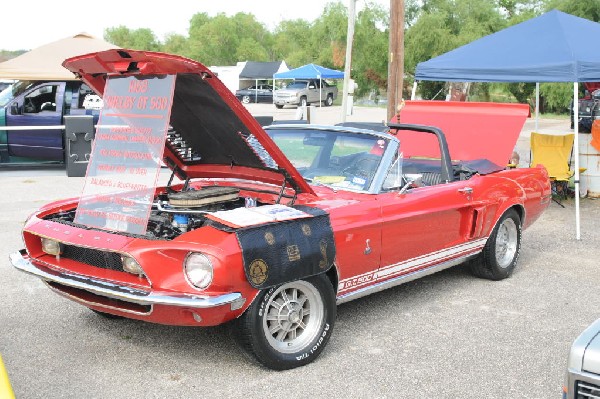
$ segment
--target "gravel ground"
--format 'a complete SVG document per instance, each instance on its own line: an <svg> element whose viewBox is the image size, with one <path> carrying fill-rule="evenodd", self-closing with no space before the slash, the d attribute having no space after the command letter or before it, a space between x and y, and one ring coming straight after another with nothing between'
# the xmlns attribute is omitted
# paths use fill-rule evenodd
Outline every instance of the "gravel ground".
<svg viewBox="0 0 600 399"><path fill-rule="evenodd" d="M511 279L495 282L474 278L461 266L339 306L335 333L319 360L303 368L277 373L260 367L239 350L225 327L200 329L162 326L127 320L107 320L51 292L39 280L14 270L7 260L0 262L0 349L18 398L153 398L233 397L258 398L344 397L351 398L560 398L569 344L589 324L600 317L598 258L600 254L600 200L582 199L582 240L575 240L574 201L566 200L564 209L552 203L544 215L524 233L520 263ZM40 205L59 198L80 195L84 178L67 178L63 169L0 171L0 181L7 191L1 198L0 254L5 256L22 247L20 232L23 220ZM547 128L568 131L568 121L547 121ZM368 110L356 120L376 120L378 110Z"/></svg>

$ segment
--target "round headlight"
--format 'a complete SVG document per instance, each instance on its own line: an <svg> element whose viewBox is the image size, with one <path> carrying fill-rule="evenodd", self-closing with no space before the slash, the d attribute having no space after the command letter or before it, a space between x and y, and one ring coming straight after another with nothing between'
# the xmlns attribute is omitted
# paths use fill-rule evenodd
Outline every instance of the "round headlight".
<svg viewBox="0 0 600 399"><path fill-rule="evenodd" d="M201 289L205 289L211 284L213 277L213 266L208 257L201 253L190 253L186 258L184 262L184 267L185 275L189 283L195 287Z"/></svg>

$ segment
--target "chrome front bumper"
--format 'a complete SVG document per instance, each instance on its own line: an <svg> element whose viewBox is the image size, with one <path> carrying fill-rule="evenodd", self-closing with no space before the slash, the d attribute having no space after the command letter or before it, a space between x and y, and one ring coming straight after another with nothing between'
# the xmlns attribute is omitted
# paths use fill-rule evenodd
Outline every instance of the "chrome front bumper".
<svg viewBox="0 0 600 399"><path fill-rule="evenodd" d="M84 290L102 296L135 303L142 305L162 305L193 308L210 308L230 304L232 309L239 308L239 304L245 301L240 293L232 293L215 296L205 296L201 295L164 293L153 291L146 291L74 274L36 266L30 260L25 258L26 254L25 250L9 254L10 261L15 268L21 271L35 276L47 282L53 282L67 286Z"/></svg>

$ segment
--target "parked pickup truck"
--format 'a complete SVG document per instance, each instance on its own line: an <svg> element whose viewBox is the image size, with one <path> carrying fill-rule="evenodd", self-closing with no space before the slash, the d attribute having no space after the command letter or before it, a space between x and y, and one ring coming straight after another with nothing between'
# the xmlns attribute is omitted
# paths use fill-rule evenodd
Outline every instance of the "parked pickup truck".
<svg viewBox="0 0 600 399"><path fill-rule="evenodd" d="M17 81L8 87L0 93L0 127L18 127L59 126L64 125L63 116L93 114L96 123L102 101L89 87L80 81ZM23 130L0 130L0 164L6 164L38 162L64 162L65 158L64 149L64 129L25 129Z"/></svg>
<svg viewBox="0 0 600 399"><path fill-rule="evenodd" d="M276 107L280 109L285 105L292 105L305 106L312 103L324 102L324 106L331 106L337 97L338 91L337 87L329 84L325 81L317 79L309 79L305 80L296 80L288 85L285 89L276 90L274 96L274 102Z"/></svg>

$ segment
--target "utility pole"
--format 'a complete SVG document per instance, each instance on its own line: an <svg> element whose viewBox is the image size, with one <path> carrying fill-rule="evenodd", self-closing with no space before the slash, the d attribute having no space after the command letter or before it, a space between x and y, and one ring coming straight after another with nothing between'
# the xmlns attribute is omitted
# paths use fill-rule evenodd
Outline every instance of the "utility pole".
<svg viewBox="0 0 600 399"><path fill-rule="evenodd" d="M351 71L352 50L355 20L355 6L356 0L349 0L348 15L347 43L346 50L343 88L342 107L342 112L341 121L345 123L348 110L349 83Z"/></svg>
<svg viewBox="0 0 600 399"><path fill-rule="evenodd" d="M387 97L388 101L387 112L387 120L389 121L397 112L402 99L402 94L404 67L404 0L390 0L390 14L388 68Z"/></svg>

